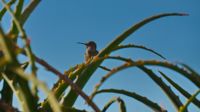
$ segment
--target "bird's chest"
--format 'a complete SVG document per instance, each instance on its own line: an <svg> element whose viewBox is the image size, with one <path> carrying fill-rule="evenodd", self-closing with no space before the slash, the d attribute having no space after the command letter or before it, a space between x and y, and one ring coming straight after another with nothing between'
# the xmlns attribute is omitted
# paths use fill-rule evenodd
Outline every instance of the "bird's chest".
<svg viewBox="0 0 200 112"><path fill-rule="evenodd" d="M96 49L94 49L90 47L89 46L86 50L86 55L90 57L93 56L95 56Z"/></svg>

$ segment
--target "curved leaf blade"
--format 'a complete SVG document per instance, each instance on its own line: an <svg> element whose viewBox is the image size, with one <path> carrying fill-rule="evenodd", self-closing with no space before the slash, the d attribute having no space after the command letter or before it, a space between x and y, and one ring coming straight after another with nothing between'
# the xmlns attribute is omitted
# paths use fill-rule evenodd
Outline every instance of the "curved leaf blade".
<svg viewBox="0 0 200 112"><path fill-rule="evenodd" d="M156 103L143 96L140 95L134 92L130 92L125 90L111 89L103 89L98 91L94 94L96 95L102 93L115 93L120 94L133 98L138 101L144 104L149 107L155 111L162 112L166 112L166 110L161 107Z"/></svg>
<svg viewBox="0 0 200 112"><path fill-rule="evenodd" d="M144 65L159 66L164 67L170 69L179 73L183 76L188 79L199 88L200 88L200 76L193 73L191 73L184 68L180 68L179 66L174 64L167 61L150 60L143 60L133 61L133 60L118 56L109 56L104 58L105 59L114 59L124 61L133 66L141 66L139 65L144 66Z"/></svg>
<svg viewBox="0 0 200 112"><path fill-rule="evenodd" d="M31 2L24 10L20 17L20 23L23 25L27 20L30 15L38 5L41 1L42 0L35 0L31 1Z"/></svg>
<svg viewBox="0 0 200 112"><path fill-rule="evenodd" d="M154 50L141 45L129 44L127 45L120 45L114 48L112 51L114 51L127 48L137 48L145 50L150 52L160 57L165 60L166 58L162 55Z"/></svg>
<svg viewBox="0 0 200 112"><path fill-rule="evenodd" d="M174 93L170 87L171 86L166 86L168 85L164 83L161 78L156 75L153 71L143 66L138 66L141 70L145 72L157 85L165 92L163 93L167 93L166 94L172 102L178 111L180 107L183 106L183 105L178 96Z"/></svg>
<svg viewBox="0 0 200 112"><path fill-rule="evenodd" d="M115 102L119 102L118 103L120 107L120 112L126 112L126 106L123 100L119 97L112 97L114 98L110 99L109 103L108 101L107 104L103 107L102 112L106 112L109 107Z"/></svg>
<svg viewBox="0 0 200 112"><path fill-rule="evenodd" d="M175 88L183 95L187 98L189 99L192 95L185 90L179 85L175 82L162 72L160 71L159 71L162 76ZM195 98L192 102L193 103L198 107L200 108L200 101L199 100Z"/></svg>

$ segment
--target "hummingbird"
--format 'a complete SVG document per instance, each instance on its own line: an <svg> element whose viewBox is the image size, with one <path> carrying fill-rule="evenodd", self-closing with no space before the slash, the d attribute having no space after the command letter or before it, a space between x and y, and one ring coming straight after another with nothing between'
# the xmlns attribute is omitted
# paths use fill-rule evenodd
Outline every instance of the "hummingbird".
<svg viewBox="0 0 200 112"><path fill-rule="evenodd" d="M86 62L90 59L92 58L98 54L97 47L96 43L94 41L90 41L86 43L78 42L78 44L82 44L86 46L85 57L84 55L85 59L85 63Z"/></svg>

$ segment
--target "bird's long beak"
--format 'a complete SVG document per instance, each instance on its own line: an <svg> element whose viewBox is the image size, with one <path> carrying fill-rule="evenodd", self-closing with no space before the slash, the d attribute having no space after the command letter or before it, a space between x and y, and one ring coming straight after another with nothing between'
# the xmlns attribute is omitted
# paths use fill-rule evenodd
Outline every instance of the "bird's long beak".
<svg viewBox="0 0 200 112"><path fill-rule="evenodd" d="M81 44L88 46L87 45L86 43L78 42L76 43Z"/></svg>

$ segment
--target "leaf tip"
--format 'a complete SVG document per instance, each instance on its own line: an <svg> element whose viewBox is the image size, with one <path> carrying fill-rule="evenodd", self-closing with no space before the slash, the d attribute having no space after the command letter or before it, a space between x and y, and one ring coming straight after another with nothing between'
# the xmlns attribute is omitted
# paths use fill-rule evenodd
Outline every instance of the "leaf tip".
<svg viewBox="0 0 200 112"><path fill-rule="evenodd" d="M181 13L178 15L183 16L189 16L189 14L187 13Z"/></svg>

